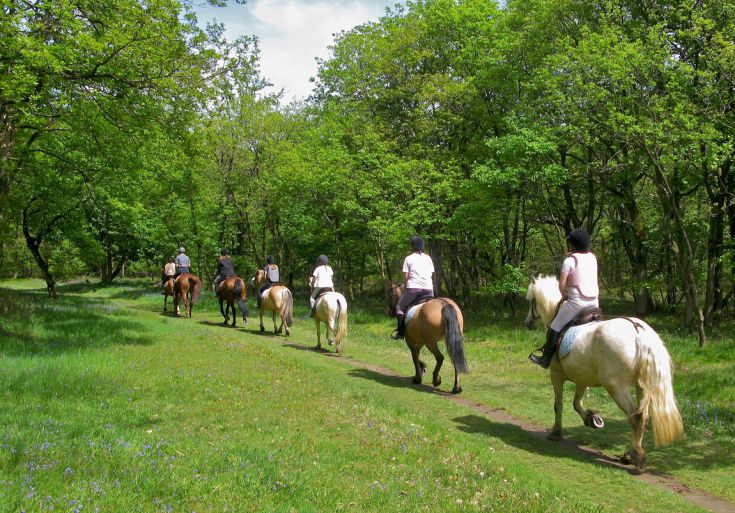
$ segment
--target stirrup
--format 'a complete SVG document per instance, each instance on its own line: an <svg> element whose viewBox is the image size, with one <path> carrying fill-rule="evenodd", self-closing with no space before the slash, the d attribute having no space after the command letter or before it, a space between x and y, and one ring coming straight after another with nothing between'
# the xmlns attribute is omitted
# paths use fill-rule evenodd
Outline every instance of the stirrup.
<svg viewBox="0 0 735 513"><path fill-rule="evenodd" d="M529 360L545 369L549 367L551 362L551 358L547 359L542 355L533 354L541 348L537 349L528 356Z"/></svg>
<svg viewBox="0 0 735 513"><path fill-rule="evenodd" d="M394 330L392 334L390 336L391 339L396 340L403 340L405 336L397 330Z"/></svg>

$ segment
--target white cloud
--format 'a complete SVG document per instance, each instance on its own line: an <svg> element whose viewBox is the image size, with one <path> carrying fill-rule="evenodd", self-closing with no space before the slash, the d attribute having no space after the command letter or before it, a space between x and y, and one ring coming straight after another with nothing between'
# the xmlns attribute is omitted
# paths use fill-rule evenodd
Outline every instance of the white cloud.
<svg viewBox="0 0 735 513"><path fill-rule="evenodd" d="M284 88L284 101L307 97L313 87L308 78L316 75L317 69L315 58L324 58L328 56L328 46L333 42L334 34L378 18L384 14L386 5L393 5L395 1L377 0L251 0L246 6L231 4L228 8L214 10L206 9L200 11L199 18L203 22L215 17L224 23L229 39L244 34L255 34L260 41L262 74L277 90Z"/></svg>

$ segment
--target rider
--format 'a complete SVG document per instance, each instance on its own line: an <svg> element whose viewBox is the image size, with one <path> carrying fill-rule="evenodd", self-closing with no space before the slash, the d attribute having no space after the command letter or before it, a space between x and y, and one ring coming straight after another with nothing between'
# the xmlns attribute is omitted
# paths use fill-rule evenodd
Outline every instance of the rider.
<svg viewBox="0 0 735 513"><path fill-rule="evenodd" d="M165 264L161 279L162 279L162 287L163 291L162 294L165 294L165 284L169 279L173 279L176 273L176 265L173 258L170 258L166 264Z"/></svg>
<svg viewBox="0 0 735 513"><path fill-rule="evenodd" d="M412 253L405 258L403 265L403 273L405 289L398 302L396 307L397 329L390 337L397 340L404 338L405 324L404 320L406 312L410 306L422 300L434 297L433 284L434 265L431 257L423 252L425 245L423 239L415 235L411 240Z"/></svg>
<svg viewBox="0 0 735 513"><path fill-rule="evenodd" d="M234 266L232 260L228 253L227 249L223 248L220 251L220 256L218 259L216 271L217 275L215 278L213 285L214 293L217 295L220 283L230 277L235 277Z"/></svg>
<svg viewBox="0 0 735 513"><path fill-rule="evenodd" d="M310 297L310 304L311 308L310 317L314 317L317 303L316 300L321 294L334 291L333 276L334 273L332 269L328 264L328 257L325 255L320 255L317 260L317 265L310 279L310 287L313 289Z"/></svg>
<svg viewBox="0 0 735 513"><path fill-rule="evenodd" d="M266 264L263 268L266 277L265 282L260 288L257 300L257 306L260 307L262 295L265 290L280 283L280 272L278 267L275 263L275 257L269 254L266 259Z"/></svg>
<svg viewBox="0 0 735 513"><path fill-rule="evenodd" d="M189 273L191 264L189 257L185 253L185 248L180 246L179 250L179 254L175 260L176 269L175 278L182 274Z"/></svg>
<svg viewBox="0 0 735 513"><path fill-rule="evenodd" d="M559 334L567 323L573 320L580 311L590 307L599 307L598 265L595 255L589 251L590 239L586 231L580 227L571 231L567 237L569 251L562 265L559 282L559 288L564 302L559 309L557 314L548 329L545 344L542 349L542 356L538 356L532 353L528 359L544 368L549 368Z"/></svg>

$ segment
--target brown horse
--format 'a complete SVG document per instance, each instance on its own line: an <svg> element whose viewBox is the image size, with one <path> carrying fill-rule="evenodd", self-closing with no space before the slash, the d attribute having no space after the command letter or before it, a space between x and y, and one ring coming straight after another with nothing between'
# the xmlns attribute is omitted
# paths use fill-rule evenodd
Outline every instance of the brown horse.
<svg viewBox="0 0 735 513"><path fill-rule="evenodd" d="M175 297L174 282L173 276L165 282L164 287L164 301L163 310L167 312L167 301L168 297Z"/></svg>
<svg viewBox="0 0 735 513"><path fill-rule="evenodd" d="M401 296L405 290L404 284L400 283L395 283L386 279L385 286L385 315L391 317L395 317L397 304Z"/></svg>
<svg viewBox="0 0 735 513"><path fill-rule="evenodd" d="M236 327L236 322L235 301L237 301L240 310L242 314L242 319L245 324L247 323L248 308L246 302L246 285L244 280L239 277L230 277L222 281L217 291L221 312L224 318L224 324L227 325L229 321L229 314L232 313L232 322L231 326ZM224 302L227 302L227 306L223 309Z"/></svg>
<svg viewBox="0 0 735 513"><path fill-rule="evenodd" d="M414 384L420 384L426 368L425 363L419 359L420 349L425 345L435 357L437 363L433 372L432 385L438 387L441 383L441 378L439 374L444 358L437 343L443 337L455 370L455 378L452 393L457 394L462 391L458 374L469 372L464 352L463 319L461 311L453 300L446 298L436 298L408 310L406 320L405 341L410 350L415 368Z"/></svg>
<svg viewBox="0 0 735 513"><path fill-rule="evenodd" d="M183 300L185 312L185 317L191 317L192 306L196 303L200 296L202 288L201 280L195 275L190 273L184 273L177 277L174 284L174 304L176 316L180 314L179 301Z"/></svg>
<svg viewBox="0 0 735 513"><path fill-rule="evenodd" d="M271 311L274 325L274 334L280 334L285 327L286 336L290 335L289 327L293 324L292 314L293 308L293 297L290 290L286 287L278 285L269 288L264 292L261 298L259 311L260 319L260 332L265 331L263 320L263 311ZM258 292L261 285L265 283L266 278L266 274L264 270L260 269L255 272L252 282ZM281 317L281 326L276 329L276 313Z"/></svg>

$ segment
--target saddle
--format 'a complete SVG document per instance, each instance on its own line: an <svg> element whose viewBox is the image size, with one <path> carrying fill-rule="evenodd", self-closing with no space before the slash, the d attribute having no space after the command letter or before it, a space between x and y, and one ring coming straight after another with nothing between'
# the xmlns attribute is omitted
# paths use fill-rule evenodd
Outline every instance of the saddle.
<svg viewBox="0 0 735 513"><path fill-rule="evenodd" d="M559 333L556 342L556 350L559 350L559 347L570 328L586 324L603 320L603 313L601 308L597 307L589 307L577 313L577 316L564 326Z"/></svg>
<svg viewBox="0 0 735 513"><path fill-rule="evenodd" d="M408 306L406 310L405 322L406 326L413 318L423 304L428 302L434 299L440 299L435 297L428 297L424 296L418 298Z"/></svg>
<svg viewBox="0 0 735 513"><path fill-rule="evenodd" d="M320 289L319 293L317 295L314 299L317 301L325 295L329 293L334 292L332 288L328 287L325 287Z"/></svg>

